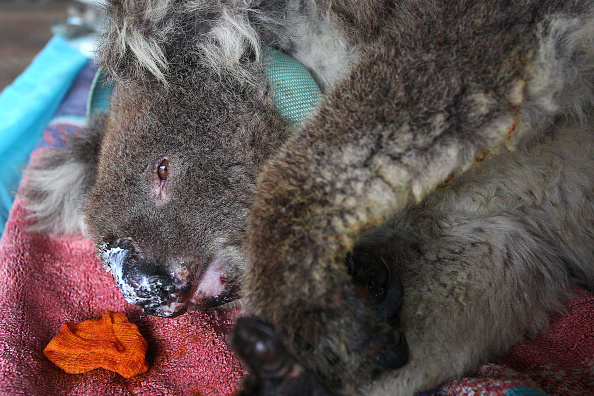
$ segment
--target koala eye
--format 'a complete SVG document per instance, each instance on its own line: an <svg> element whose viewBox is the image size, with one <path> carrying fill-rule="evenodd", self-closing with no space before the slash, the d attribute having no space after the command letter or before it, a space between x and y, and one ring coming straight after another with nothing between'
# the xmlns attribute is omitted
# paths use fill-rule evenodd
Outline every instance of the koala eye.
<svg viewBox="0 0 594 396"><path fill-rule="evenodd" d="M157 173L158 176L161 181L165 181L168 178L169 174L169 163L167 159L163 159L158 166Z"/></svg>
<svg viewBox="0 0 594 396"><path fill-rule="evenodd" d="M152 196L158 204L162 204L168 201L173 188L172 181L174 173L170 173L172 169L169 161L166 157L162 157L153 162L152 171L150 174L151 179L150 184L152 187Z"/></svg>

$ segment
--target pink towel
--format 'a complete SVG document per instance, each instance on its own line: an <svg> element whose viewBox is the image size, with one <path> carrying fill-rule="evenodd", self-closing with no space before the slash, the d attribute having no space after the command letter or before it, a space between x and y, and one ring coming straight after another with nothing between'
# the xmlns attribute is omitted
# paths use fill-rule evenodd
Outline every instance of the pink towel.
<svg viewBox="0 0 594 396"><path fill-rule="evenodd" d="M111 277L96 258L91 242L76 237L62 238L49 237L25 231L27 223L21 199L17 197L0 244L0 387L1 395L211 395L216 396L233 394L243 373L242 364L230 351L226 343L228 333L238 313L235 309L216 312L191 312L174 319L147 317L124 300ZM101 369L78 375L67 374L50 362L43 354L44 347L58 332L63 322L77 322L102 316L107 309L126 314L131 321L137 324L141 333L149 343L147 357L150 367L147 372L127 380L115 373Z"/></svg>
<svg viewBox="0 0 594 396"><path fill-rule="evenodd" d="M583 290L578 292L577 296L567 303L565 312L555 315L548 331L537 339L514 346L505 354L496 358L489 364L484 365L473 376L450 382L443 387L444 394L473 395L477 394L490 395L528 396L545 394L563 396L594 396L594 294ZM535 393L540 389L545 393Z"/></svg>

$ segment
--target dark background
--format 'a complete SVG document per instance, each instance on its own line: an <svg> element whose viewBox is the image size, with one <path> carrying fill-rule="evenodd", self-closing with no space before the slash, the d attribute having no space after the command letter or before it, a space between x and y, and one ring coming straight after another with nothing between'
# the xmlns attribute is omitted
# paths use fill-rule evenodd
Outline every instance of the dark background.
<svg viewBox="0 0 594 396"><path fill-rule="evenodd" d="M0 0L0 92L8 85L12 83L16 77L22 73L53 35L51 31L52 24L66 19L69 0Z"/></svg>

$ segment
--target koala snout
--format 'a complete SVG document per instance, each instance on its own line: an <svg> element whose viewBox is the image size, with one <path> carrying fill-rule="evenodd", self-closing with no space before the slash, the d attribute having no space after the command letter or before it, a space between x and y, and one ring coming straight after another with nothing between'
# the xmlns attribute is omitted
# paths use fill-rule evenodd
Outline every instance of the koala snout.
<svg viewBox="0 0 594 396"><path fill-rule="evenodd" d="M128 240L118 240L104 249L101 256L114 277L121 292L127 301L143 310L146 314L164 317L173 317L184 313L187 308L186 301L192 289L192 279L189 279L189 275L181 276L180 273L188 273L188 271L179 271L159 263L134 247L132 242Z"/></svg>

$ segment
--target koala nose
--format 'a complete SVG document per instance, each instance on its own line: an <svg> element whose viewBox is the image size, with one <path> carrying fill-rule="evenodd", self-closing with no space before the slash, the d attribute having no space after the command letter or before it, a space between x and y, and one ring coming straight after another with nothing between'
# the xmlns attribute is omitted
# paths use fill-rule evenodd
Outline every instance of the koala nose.
<svg viewBox="0 0 594 396"><path fill-rule="evenodd" d="M174 317L186 312L186 306L184 302L192 288L192 284L188 280L179 278L173 272L167 271L166 266L158 263L134 247L130 240L118 240L106 249L102 255L103 260L109 267L123 296L127 301L143 310L146 314L164 317Z"/></svg>

